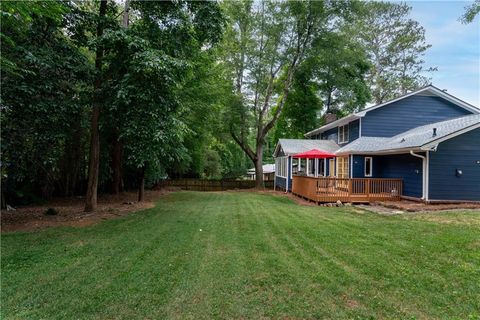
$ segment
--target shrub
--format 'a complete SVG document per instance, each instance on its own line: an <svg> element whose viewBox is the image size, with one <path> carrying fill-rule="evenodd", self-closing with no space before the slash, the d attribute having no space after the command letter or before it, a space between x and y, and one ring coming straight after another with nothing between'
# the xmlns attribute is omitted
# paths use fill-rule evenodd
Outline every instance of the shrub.
<svg viewBox="0 0 480 320"><path fill-rule="evenodd" d="M48 208L44 213L44 215L49 215L53 216L54 215L58 215L58 211L56 209L52 208Z"/></svg>

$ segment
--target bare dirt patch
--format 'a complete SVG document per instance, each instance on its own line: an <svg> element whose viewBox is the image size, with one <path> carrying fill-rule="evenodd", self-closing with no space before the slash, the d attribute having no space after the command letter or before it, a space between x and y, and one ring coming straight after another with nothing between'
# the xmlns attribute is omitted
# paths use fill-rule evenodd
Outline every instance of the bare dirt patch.
<svg viewBox="0 0 480 320"><path fill-rule="evenodd" d="M420 202L403 200L401 201L393 201L377 202L376 204L380 205L387 208L395 209L403 211L411 212L428 211L443 211L448 210L471 209L480 209L480 203L466 203L444 204L439 203L437 204L428 204Z"/></svg>
<svg viewBox="0 0 480 320"><path fill-rule="evenodd" d="M88 213L84 212L84 197L73 197L53 199L44 205L39 205L19 207L11 211L2 210L1 215L1 232L22 231L31 231L38 230L50 227L63 226L71 226L80 227L94 224L104 220L126 215L132 212L154 207L154 201L169 192L168 190L155 190L153 191L146 191L144 202L137 202L137 193L132 192L128 192L117 195L103 195L99 197L97 210L93 213ZM59 213L56 215L45 215L44 213L49 208L53 208Z"/></svg>

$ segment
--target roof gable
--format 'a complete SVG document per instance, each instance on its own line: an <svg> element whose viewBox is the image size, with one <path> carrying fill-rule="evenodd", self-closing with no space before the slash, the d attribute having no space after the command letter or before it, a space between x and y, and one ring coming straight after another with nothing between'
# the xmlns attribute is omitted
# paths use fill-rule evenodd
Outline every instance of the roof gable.
<svg viewBox="0 0 480 320"><path fill-rule="evenodd" d="M453 104L468 111L473 114L480 114L480 109L479 109L472 105L451 95L444 91L432 85L430 85L416 91L406 94L386 102L370 107L358 112L349 115L319 128L311 131L304 135L307 136L320 133L325 131L348 123L352 121L363 117L369 112L389 105L393 103L415 95L431 96L435 96L440 97Z"/></svg>

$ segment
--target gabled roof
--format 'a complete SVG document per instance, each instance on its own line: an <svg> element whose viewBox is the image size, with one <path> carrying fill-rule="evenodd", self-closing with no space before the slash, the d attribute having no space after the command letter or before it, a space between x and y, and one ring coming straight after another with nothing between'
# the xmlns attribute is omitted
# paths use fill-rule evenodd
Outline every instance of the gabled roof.
<svg viewBox="0 0 480 320"><path fill-rule="evenodd" d="M411 96L420 94L425 95L432 95L440 97L475 114L480 114L480 110L474 106L432 85L427 86L412 92L403 95L383 103L375 105L358 112L354 113L316 129L306 133L305 136L307 137L313 134L317 134L338 126L346 124L354 120L364 117L367 113L371 111L388 105Z"/></svg>
<svg viewBox="0 0 480 320"><path fill-rule="evenodd" d="M437 145L441 142L449 139L461 134L480 127L480 114L475 114L421 126L407 131L390 138L370 137L362 137L336 151L336 155L348 154L387 153L408 150L429 150ZM434 128L437 130L434 136Z"/></svg>
<svg viewBox="0 0 480 320"><path fill-rule="evenodd" d="M328 140L321 140L299 139L279 139L276 147L274 153L274 157L276 157L281 149L284 154L290 156L302 152L308 151L312 149L316 149L331 153L333 153L340 148L334 141Z"/></svg>

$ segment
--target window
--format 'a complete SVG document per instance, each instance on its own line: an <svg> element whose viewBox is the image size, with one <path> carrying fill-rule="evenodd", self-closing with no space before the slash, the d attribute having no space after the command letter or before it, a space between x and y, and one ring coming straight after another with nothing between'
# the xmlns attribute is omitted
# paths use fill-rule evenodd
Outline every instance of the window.
<svg viewBox="0 0 480 320"><path fill-rule="evenodd" d="M347 157L337 157L337 177L340 178L349 178L349 158Z"/></svg>
<svg viewBox="0 0 480 320"><path fill-rule="evenodd" d="M306 159L301 159L300 157L298 164L298 172L302 174L305 174L306 172Z"/></svg>
<svg viewBox="0 0 480 320"><path fill-rule="evenodd" d="M288 169L288 157L279 157L277 158L276 159L276 164L275 162L276 168L275 167L276 172L276 176L282 177L285 178L287 177Z"/></svg>
<svg viewBox="0 0 480 320"><path fill-rule="evenodd" d="M318 159L319 162L318 167L319 169L318 176L325 176L326 174L326 159Z"/></svg>
<svg viewBox="0 0 480 320"><path fill-rule="evenodd" d="M373 160L372 157L365 157L364 160L364 176L367 177L372 177Z"/></svg>
<svg viewBox="0 0 480 320"><path fill-rule="evenodd" d="M307 159L308 163L308 175L315 176L316 169L315 166L316 159Z"/></svg>
<svg viewBox="0 0 480 320"><path fill-rule="evenodd" d="M347 143L349 140L349 125L347 124L348 125L340 126L338 128L338 143Z"/></svg>
<svg viewBox="0 0 480 320"><path fill-rule="evenodd" d="M291 178L293 174L294 175L297 175L298 173L298 163L299 159L297 158L292 158L292 167Z"/></svg>

